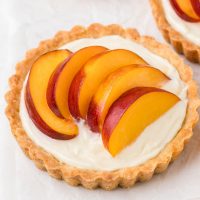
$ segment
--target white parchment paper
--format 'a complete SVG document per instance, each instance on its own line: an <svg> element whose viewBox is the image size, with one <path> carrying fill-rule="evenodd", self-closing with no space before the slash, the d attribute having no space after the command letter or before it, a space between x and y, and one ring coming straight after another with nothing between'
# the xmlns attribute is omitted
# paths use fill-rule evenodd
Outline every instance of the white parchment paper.
<svg viewBox="0 0 200 200"><path fill-rule="evenodd" d="M159 175L154 176L152 180L146 183L140 183L130 189L118 189L111 192L107 192L100 189L91 191L85 189L81 187L71 187L62 181L58 181L48 176L46 172L38 170L32 162L24 155L11 134L10 128L7 120L4 114L5 104L3 96L8 88L7 79L14 71L15 63L23 58L25 51L36 46L40 40L51 37L59 30L69 29L73 26L78 24L85 25L95 22L99 22L104 24L117 23L127 27L135 27L139 30L141 34L147 34L156 37L159 41L164 42L164 41L156 26L153 18L148 0L36 0L32 1L24 0L0 0L0 96L1 94L0 103L0 167L0 200L48 200L52 199L61 200L65 199L82 200L98 200L103 199L105 200L118 199L157 200L167 199L174 200L200 200L200 124L195 129L195 133L193 138L177 161L170 165L167 171ZM200 84L200 65L185 62L193 68L196 81Z"/></svg>

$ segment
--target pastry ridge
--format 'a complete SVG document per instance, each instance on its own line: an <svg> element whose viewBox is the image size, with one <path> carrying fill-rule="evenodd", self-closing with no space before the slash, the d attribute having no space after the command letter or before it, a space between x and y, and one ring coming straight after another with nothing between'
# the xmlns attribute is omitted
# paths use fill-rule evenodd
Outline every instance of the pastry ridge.
<svg viewBox="0 0 200 200"><path fill-rule="evenodd" d="M166 41L172 44L172 45L177 52L181 54L184 54L187 59L193 62L200 63L200 46L197 45L193 43L186 39L183 35L178 32L167 22L160 0L150 0L150 3L152 8L152 12L158 27Z"/></svg>
<svg viewBox="0 0 200 200"><path fill-rule="evenodd" d="M151 37L145 36L140 36L138 32L134 29L123 29L120 25L113 24L105 26L95 23L86 28L81 26L75 26L69 31L61 31L56 34L53 39L42 41L37 48L29 50L26 54L25 59L17 64L16 69L16 73L9 79L10 91L8 91L5 97L7 102L6 114L10 123L11 130L21 148L28 157L35 162L36 166L41 169L47 171L49 175L57 179L61 179L74 186L81 185L86 188L91 189L100 187L106 190L111 190L116 188L119 186L127 188L133 186L138 181L146 181L151 179L154 173L161 173L168 167L169 163L176 159L183 150L185 145L189 140L193 134L192 129L197 122L199 117L197 112L200 102L197 92L197 85L192 79L192 70L186 65L183 62L176 53L171 50L167 45L161 44ZM19 114L20 98L20 93L23 86L23 82L32 64L41 54L58 48L64 44L77 39L89 37L96 38L108 35L119 35L125 38L128 38L144 46L154 53L169 60L177 69L181 78L188 86L188 99L189 99L187 112L185 120L181 130L177 134L175 138L155 157L149 160L143 164L135 167L130 167L112 171L98 171L86 169L80 169L61 162L52 155L36 144L30 139L23 128Z"/></svg>

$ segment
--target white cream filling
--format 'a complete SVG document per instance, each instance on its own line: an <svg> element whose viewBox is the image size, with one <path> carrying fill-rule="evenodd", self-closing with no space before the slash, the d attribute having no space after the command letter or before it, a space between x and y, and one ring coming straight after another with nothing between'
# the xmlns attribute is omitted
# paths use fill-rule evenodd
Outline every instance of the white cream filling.
<svg viewBox="0 0 200 200"><path fill-rule="evenodd" d="M87 46L96 45L101 45L111 49L121 48L130 50L137 53L139 55L151 65L159 69L171 78L171 81L162 88L172 92L180 97L181 101L172 108L153 123L147 127L135 142L134 142L113 158L104 147L100 135L92 133L82 120L78 124L79 130L79 134L75 139L63 141L52 139L44 134L39 130L37 128L29 117L24 100L24 89L26 82L26 80L22 91L20 110L20 115L23 126L30 138L37 144L63 162L80 168L109 171L127 167L135 166L141 164L157 155L165 146L168 143L173 139L182 125L185 116L187 105L187 86L180 80L179 75L175 68L166 60L152 53L144 47L129 40L124 39L118 36L108 36L98 39L82 39L69 43L62 47L74 51Z"/></svg>
<svg viewBox="0 0 200 200"><path fill-rule="evenodd" d="M200 22L196 23L194 23L188 22L180 18L176 13L171 5L169 0L162 0L162 3L166 18L170 25L177 31L182 34L185 38L189 40L195 44L200 46Z"/></svg>

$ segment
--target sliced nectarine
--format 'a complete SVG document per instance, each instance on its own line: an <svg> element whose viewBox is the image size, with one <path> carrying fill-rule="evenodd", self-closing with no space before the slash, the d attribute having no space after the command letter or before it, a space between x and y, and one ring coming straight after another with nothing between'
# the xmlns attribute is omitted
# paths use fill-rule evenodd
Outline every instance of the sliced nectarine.
<svg viewBox="0 0 200 200"><path fill-rule="evenodd" d="M46 91L48 86L49 79L59 63L61 62L69 56L70 52L66 50L56 50L47 53L41 56L33 63L28 79L26 87L25 100L26 105L28 113L29 113L30 117L36 126L44 133L49 136L53 138L60 139L69 139L75 137L78 133L78 129L76 125L70 120L62 119L55 115L49 107L47 103L46 95Z"/></svg>
<svg viewBox="0 0 200 200"><path fill-rule="evenodd" d="M200 17L200 0L191 0L191 4L192 4L194 10L199 17Z"/></svg>
<svg viewBox="0 0 200 200"><path fill-rule="evenodd" d="M191 1L192 0L170 0L172 6L177 14L178 15L183 19L190 22L196 22L200 21L200 17L198 16L193 8Z"/></svg>
<svg viewBox="0 0 200 200"><path fill-rule="evenodd" d="M68 91L72 80L75 75L85 63L86 61L95 55L106 51L108 49L107 48L100 46L89 46L91 47L86 47L81 49L73 54L70 58L67 59L57 67L51 78L49 82L49 86L47 92L47 99L49 107L59 116L61 115L66 118L70 118L70 114L68 106Z"/></svg>
<svg viewBox="0 0 200 200"><path fill-rule="evenodd" d="M101 84L93 97L88 110L87 117L87 121L92 131L96 132L101 131L104 120L108 110L114 101L118 99L123 93L135 87L139 86L156 87L160 87L170 79L166 75L159 70L155 68L149 66L141 65L132 65L130 66L126 66L119 69L110 74Z"/></svg>
<svg viewBox="0 0 200 200"><path fill-rule="evenodd" d="M112 156L116 155L123 149L128 145L135 141L135 140L147 126L153 122L161 116L176 104L180 99L175 95L171 93L161 89L150 87L136 87L123 94L119 99L114 102L109 110L104 122L103 127L102 134L102 138L104 145L108 150Z"/></svg>
<svg viewBox="0 0 200 200"><path fill-rule="evenodd" d="M147 64L144 60L136 54L130 51L122 49L117 49L115 50L111 50L104 53L99 56L95 56L86 63L81 70L77 73L72 82L70 87L69 94L68 102L70 111L72 115L76 118L80 118L81 117L85 119L87 113L88 107L92 97L95 93L102 80L108 75L112 72L119 68L126 65L135 64Z"/></svg>

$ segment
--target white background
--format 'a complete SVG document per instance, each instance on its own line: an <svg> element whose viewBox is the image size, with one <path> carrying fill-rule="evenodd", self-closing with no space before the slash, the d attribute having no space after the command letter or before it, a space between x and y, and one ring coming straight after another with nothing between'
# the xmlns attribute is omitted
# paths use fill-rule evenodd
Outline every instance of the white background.
<svg viewBox="0 0 200 200"><path fill-rule="evenodd" d="M154 22L148 0L30 0L0 0L0 96L1 94L0 105L1 112L0 119L0 200L44 200L54 199L59 200L68 199L79 200L102 199L106 200L115 199L135 199L139 200L143 199L154 200L166 199L175 200L195 200L200 199L200 134L199 136L200 124L195 130L195 134L183 153L176 162L171 165L165 173L154 176L152 180L146 183L138 184L134 187L130 189L118 189L111 192L107 192L100 189L92 191L87 190L80 187L71 187L62 181L58 181L48 176L46 172L38 170L32 162L24 155L11 134L8 122L4 114L5 104L3 97L8 88L7 79L14 71L15 63L23 58L25 51L31 48L36 47L39 41L53 36L58 30L69 29L73 26L78 24L85 25L95 22L99 22L104 24L115 23L121 24L125 27L135 27L143 34L148 34L156 37L159 41L164 42ZM195 79L200 83L200 66L190 63L186 61L194 70Z"/></svg>

